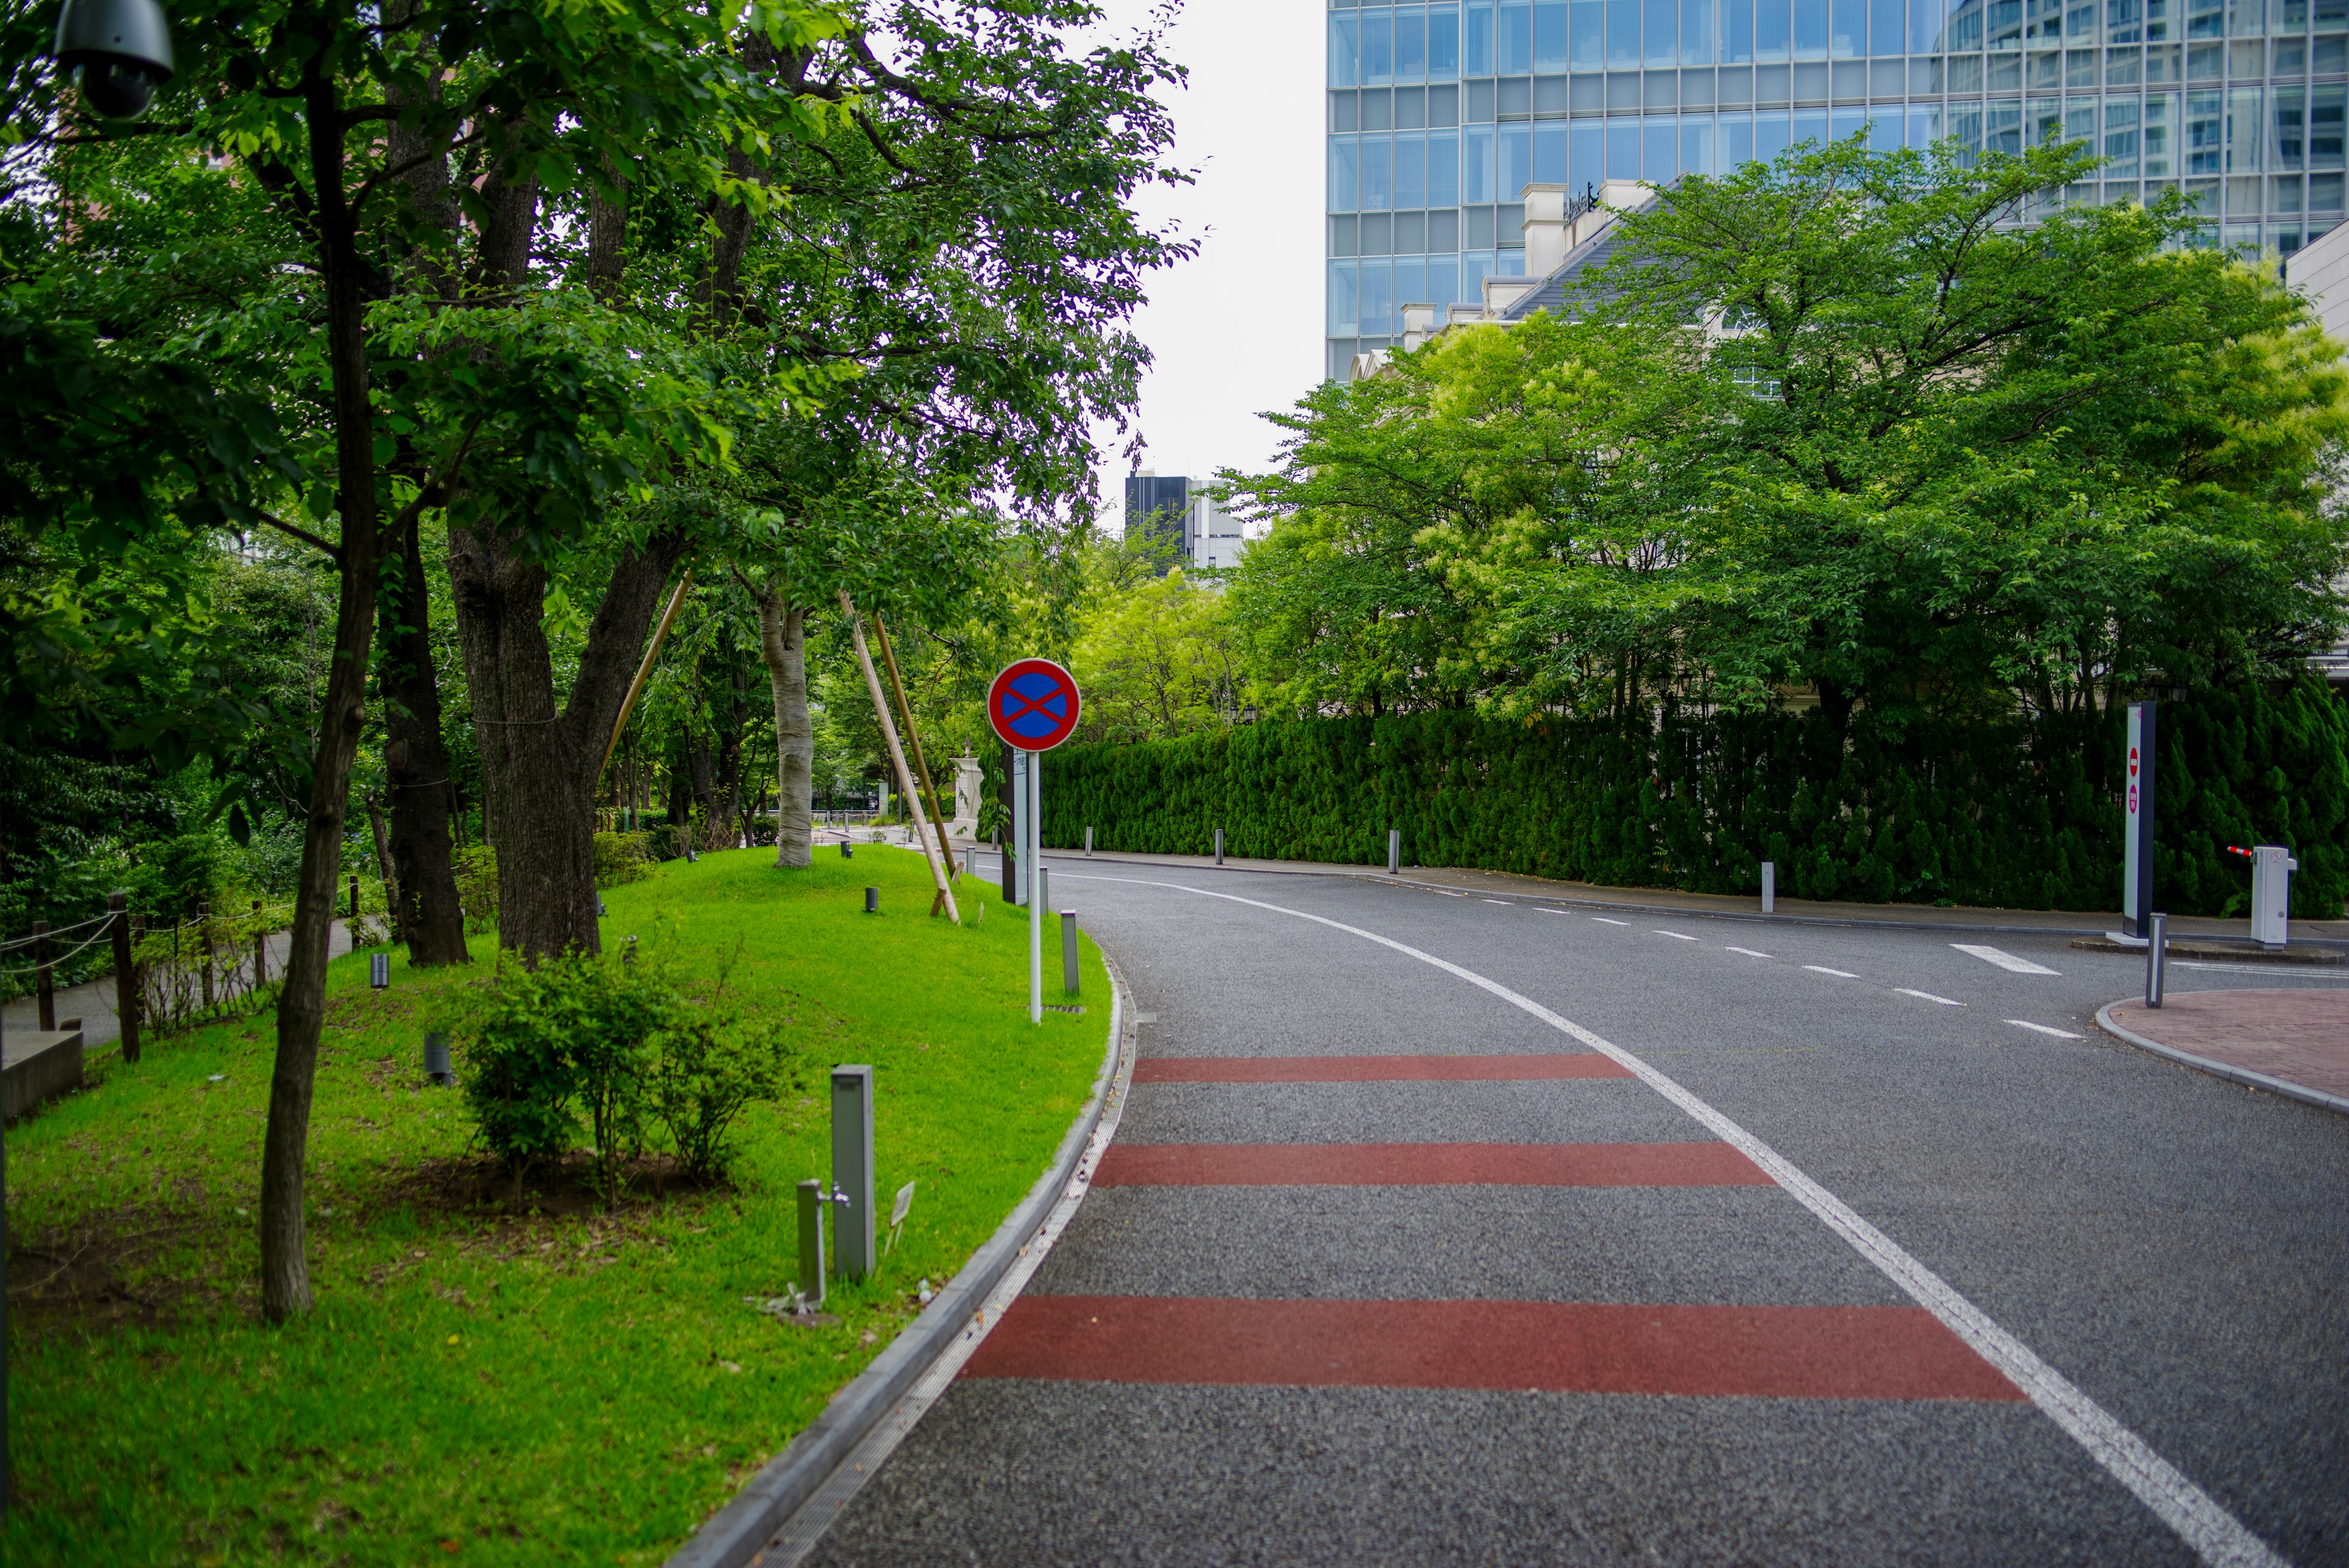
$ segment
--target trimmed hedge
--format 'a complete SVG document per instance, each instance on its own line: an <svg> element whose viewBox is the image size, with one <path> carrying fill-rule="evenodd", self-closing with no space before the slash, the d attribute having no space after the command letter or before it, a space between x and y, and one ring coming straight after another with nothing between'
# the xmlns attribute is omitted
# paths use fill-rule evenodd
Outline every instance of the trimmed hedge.
<svg viewBox="0 0 2349 1568"><path fill-rule="evenodd" d="M1800 898L2109 911L2120 904L2120 769L2127 720L2118 711L1981 725L1856 714L1842 726L1817 711L1755 716L1666 714L1653 729L1545 718L1516 724L1456 712L1270 722L1172 741L1063 747L1049 763L1043 836L1054 847L1081 845L1087 824L1103 850L1201 854L1222 826L1232 856L1383 865L1388 828L1401 826L1408 860L1609 884L1757 894L1761 861L1776 861L1780 890ZM2275 842L2295 849L2294 915L2338 919L2349 892L2349 710L2313 677L2281 691L2212 691L2161 706L2157 901L2171 912L2237 917L2248 909L2249 863L2225 846Z"/></svg>

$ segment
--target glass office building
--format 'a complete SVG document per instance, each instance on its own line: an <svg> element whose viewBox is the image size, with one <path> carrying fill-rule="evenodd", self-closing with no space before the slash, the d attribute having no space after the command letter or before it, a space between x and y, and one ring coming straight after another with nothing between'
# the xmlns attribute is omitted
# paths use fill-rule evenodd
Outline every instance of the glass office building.
<svg viewBox="0 0 2349 1568"><path fill-rule="evenodd" d="M1482 276L1522 272L1517 195L1528 181L1582 186L1613 177L1663 182L1688 171L1717 173L1805 140L1841 139L1864 130L1874 147L1922 146L1947 137L1985 150L2083 140L2108 161L2094 180L2063 192L2066 203L2140 200L2181 186L2207 218L2210 244L2286 254L2343 218L2344 105L2349 103L2349 0L1537 0L1517 4L1340 5L1328 14L1327 329L1330 375L1344 377L1353 353L1395 343L1404 303L1475 300Z"/></svg>

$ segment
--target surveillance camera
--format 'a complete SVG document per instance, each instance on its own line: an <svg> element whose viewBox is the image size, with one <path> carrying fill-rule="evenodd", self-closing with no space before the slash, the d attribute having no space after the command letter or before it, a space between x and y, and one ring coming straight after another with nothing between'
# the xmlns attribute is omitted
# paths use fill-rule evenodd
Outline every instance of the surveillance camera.
<svg viewBox="0 0 2349 1568"><path fill-rule="evenodd" d="M168 22L158 0L66 0L59 19L53 53L62 66L74 71L90 105L104 118L132 119L145 110L156 88L171 78L174 68Z"/></svg>

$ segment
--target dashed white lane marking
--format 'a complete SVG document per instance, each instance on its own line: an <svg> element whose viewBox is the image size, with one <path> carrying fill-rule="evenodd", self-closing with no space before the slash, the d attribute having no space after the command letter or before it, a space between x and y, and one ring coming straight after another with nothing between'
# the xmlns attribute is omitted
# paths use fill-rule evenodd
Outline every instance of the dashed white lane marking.
<svg viewBox="0 0 2349 1568"><path fill-rule="evenodd" d="M2065 1039L2080 1039L2085 1037L2078 1033L2020 1019L2007 1019L2008 1023L2045 1035Z"/></svg>
<svg viewBox="0 0 2349 1568"><path fill-rule="evenodd" d="M1801 967L1808 971L1840 978L1857 978L1857 976L1850 972L1815 964L1807 964Z"/></svg>
<svg viewBox="0 0 2349 1568"><path fill-rule="evenodd" d="M2104 1469L2174 1531L2210 1568L2289 1568L2266 1543L2121 1422L1889 1237L1753 1134L1640 1057L1497 981L1393 939L1331 919L1236 895L1151 879L1077 876L1076 879L1121 882L1172 889L1288 915L1365 940L1447 972L1494 995L1618 1063L1765 1170L1777 1183L1876 1267L2008 1377Z"/></svg>
<svg viewBox="0 0 2349 1568"><path fill-rule="evenodd" d="M1754 950L1728 945L1724 950L1730 951L1760 959L1771 959L1771 955Z"/></svg>
<svg viewBox="0 0 2349 1568"><path fill-rule="evenodd" d="M1678 940L1695 941L1695 938L1673 931L1656 929L1656 934L1661 934Z"/></svg>
<svg viewBox="0 0 2349 1568"><path fill-rule="evenodd" d="M1897 992L1912 996L1947 1006L1966 1006L1966 1003L1910 988L1894 988Z"/></svg>
<svg viewBox="0 0 2349 1568"><path fill-rule="evenodd" d="M1619 927L1628 927L1629 922L1604 917L1590 917L1594 921Z"/></svg>
<svg viewBox="0 0 2349 1568"><path fill-rule="evenodd" d="M1428 890L1445 896L1457 898L1465 897L1460 893L1442 888L1432 888Z"/></svg>
<svg viewBox="0 0 2349 1568"><path fill-rule="evenodd" d="M1991 946L1976 944L1951 943L1954 949L2013 972L2026 974L2056 975L2061 972Z"/></svg>
<svg viewBox="0 0 2349 1568"><path fill-rule="evenodd" d="M1537 912L1548 913L1561 915L1566 915L1569 913L1568 910L1545 907L1536 907Z"/></svg>
<svg viewBox="0 0 2349 1568"><path fill-rule="evenodd" d="M1491 904L1507 906L1511 901L1492 898L1486 898L1482 901Z"/></svg>

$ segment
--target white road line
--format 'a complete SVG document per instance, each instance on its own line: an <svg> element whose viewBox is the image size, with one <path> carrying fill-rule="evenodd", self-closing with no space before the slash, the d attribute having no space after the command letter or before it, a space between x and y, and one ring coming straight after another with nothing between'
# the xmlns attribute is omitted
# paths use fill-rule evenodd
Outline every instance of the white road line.
<svg viewBox="0 0 2349 1568"><path fill-rule="evenodd" d="M2311 966L2284 966L2270 964L2239 964L2203 962L2171 958L2165 967L2197 971L2264 974L2300 981L2349 981L2349 973L2323 971Z"/></svg>
<svg viewBox="0 0 2349 1568"><path fill-rule="evenodd" d="M1966 1003L1910 988L1894 988L1897 992L1912 996L1947 1006L1966 1006Z"/></svg>
<svg viewBox="0 0 2349 1568"><path fill-rule="evenodd" d="M1465 896L1462 894L1443 888L1430 888L1429 890L1445 896L1458 898Z"/></svg>
<svg viewBox="0 0 2349 1568"><path fill-rule="evenodd" d="M2085 1037L2078 1033L2020 1019L2007 1019L2007 1023L2042 1034L2059 1038L2077 1040Z"/></svg>
<svg viewBox="0 0 2349 1568"><path fill-rule="evenodd" d="M1504 900L1489 898L1483 899L1483 901L1492 904L1506 906L1511 902L1507 900Z"/></svg>
<svg viewBox="0 0 2349 1568"><path fill-rule="evenodd" d="M1629 922L1604 917L1590 917L1590 919L1599 923L1605 923L1619 927L1628 927Z"/></svg>
<svg viewBox="0 0 2349 1568"><path fill-rule="evenodd" d="M2170 1528L2211 1568L2288 1568L2284 1561L2230 1512L2106 1410L1884 1233L1758 1137L1640 1057L1495 981L1392 939L1319 915L1230 894L1148 879L1080 876L1081 879L1160 887L1285 914L1361 938L1455 976L1497 997L1616 1062L1751 1159L1859 1253L2022 1389L2033 1403Z"/></svg>
<svg viewBox="0 0 2349 1568"><path fill-rule="evenodd" d="M1695 941L1695 938L1673 931L1656 929L1655 934L1661 934L1678 940Z"/></svg>
<svg viewBox="0 0 2349 1568"><path fill-rule="evenodd" d="M2057 975L2058 971L1988 945L1951 943L1954 949L2013 972L2025 974Z"/></svg>
<svg viewBox="0 0 2349 1568"><path fill-rule="evenodd" d="M1806 970L1840 978L1858 978L1851 972L1814 964L1801 966Z"/></svg>
<svg viewBox="0 0 2349 1568"><path fill-rule="evenodd" d="M1562 915L1567 915L1570 911L1545 907L1536 907L1537 912L1549 913Z"/></svg>
<svg viewBox="0 0 2349 1568"><path fill-rule="evenodd" d="M1771 959L1771 955L1754 950L1733 946L1728 946L1723 950L1730 951L1760 959Z"/></svg>

